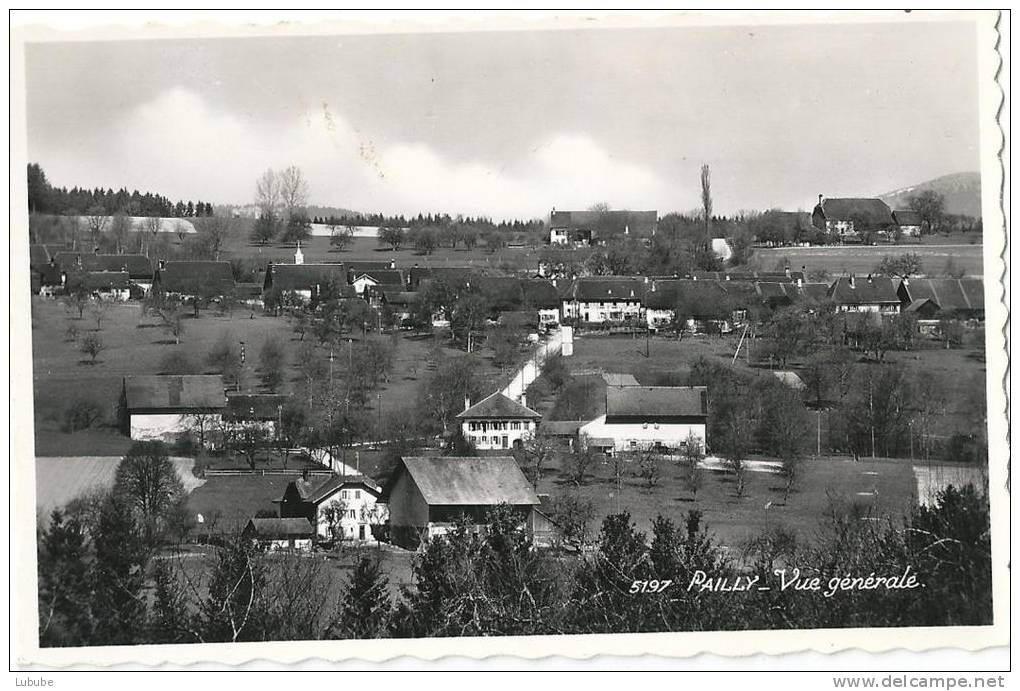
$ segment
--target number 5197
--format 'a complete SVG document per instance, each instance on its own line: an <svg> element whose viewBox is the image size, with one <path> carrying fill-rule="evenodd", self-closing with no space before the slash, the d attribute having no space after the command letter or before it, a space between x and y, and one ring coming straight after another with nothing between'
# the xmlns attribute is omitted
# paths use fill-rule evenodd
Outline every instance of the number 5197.
<svg viewBox="0 0 1020 691"><path fill-rule="evenodd" d="M631 585L629 590L630 594L646 593L653 594L662 592L673 584L673 580L662 580L654 579L652 580L634 580Z"/></svg>

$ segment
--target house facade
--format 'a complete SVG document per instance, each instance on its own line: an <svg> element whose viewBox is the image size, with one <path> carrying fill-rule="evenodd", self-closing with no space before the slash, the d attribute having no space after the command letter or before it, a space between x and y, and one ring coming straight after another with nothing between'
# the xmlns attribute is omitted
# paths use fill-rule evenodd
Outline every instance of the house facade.
<svg viewBox="0 0 1020 691"><path fill-rule="evenodd" d="M313 527L308 521L302 518L251 518L242 531L243 536L255 541L265 548L272 550L296 550L311 551L314 536Z"/></svg>
<svg viewBox="0 0 1020 691"><path fill-rule="evenodd" d="M368 476L356 475L333 475L317 482L304 478L289 483L282 497L278 500L280 516L284 518L301 518L310 522L319 538L324 540L373 543L378 541L381 528L389 518L388 506L380 500L382 493L380 486Z"/></svg>
<svg viewBox="0 0 1020 691"><path fill-rule="evenodd" d="M676 450L686 444L692 434L704 448L708 415L706 387L659 387L627 386L623 387L606 387L606 413L579 428L579 437L597 441L597 445L611 453L621 453L650 447L665 450Z"/></svg>
<svg viewBox="0 0 1020 691"><path fill-rule="evenodd" d="M488 512L500 504L508 505L518 512L531 532L535 525L534 510L541 502L512 456L486 456L482 457L403 457L388 488L390 530L393 543L413 548L422 542L447 533L460 518L479 528L484 525Z"/></svg>
<svg viewBox="0 0 1020 691"><path fill-rule="evenodd" d="M656 210L646 211L618 210L586 211L559 211L554 208L550 214L549 225L550 232L549 239L550 244L562 246L569 245L581 246L588 245L614 237L621 236L647 239L656 234L658 215Z"/></svg>
<svg viewBox="0 0 1020 691"><path fill-rule="evenodd" d="M202 428L201 434L210 433L219 427L227 407L227 402L222 375L140 375L125 377L123 381L120 409L122 430L135 440L159 440L173 442L183 434L190 434L198 427Z"/></svg>
<svg viewBox="0 0 1020 691"><path fill-rule="evenodd" d="M893 218L901 234L908 237L920 237L922 230L922 226L923 222L921 217L916 211L899 209L892 212Z"/></svg>
<svg viewBox="0 0 1020 691"><path fill-rule="evenodd" d="M196 297L215 297L232 295L234 291L234 276L229 262L217 261L161 261L154 273L152 287L153 292L166 296L175 296L186 300Z"/></svg>
<svg viewBox="0 0 1020 691"><path fill-rule="evenodd" d="M858 278L853 274L835 279L829 288L827 296L836 306L838 310L846 312L876 312L882 315L893 315L900 312L901 302L894 279L888 277L870 275L865 278Z"/></svg>
<svg viewBox="0 0 1020 691"><path fill-rule="evenodd" d="M937 279L905 278L900 281L897 291L902 311L918 314L922 318L933 319L945 317L966 320L984 321L985 313L983 278L943 278Z"/></svg>
<svg viewBox="0 0 1020 691"><path fill-rule="evenodd" d="M270 264L267 268L263 292L277 291L290 296L295 302L306 304L317 302L328 297L340 297L353 296L353 291L348 287L347 272L343 264L309 264L304 262L292 264Z"/></svg>
<svg viewBox="0 0 1020 691"><path fill-rule="evenodd" d="M474 405L470 405L470 401L465 400L465 410L456 416L459 421L464 438L472 442L478 450L509 449L519 445L525 436L534 435L542 416L535 411L497 391Z"/></svg>
<svg viewBox="0 0 1020 691"><path fill-rule="evenodd" d="M643 314L643 301L647 278L633 277L585 277L574 280L561 300L562 319L576 321L588 324L598 324L608 322L620 322L639 321Z"/></svg>

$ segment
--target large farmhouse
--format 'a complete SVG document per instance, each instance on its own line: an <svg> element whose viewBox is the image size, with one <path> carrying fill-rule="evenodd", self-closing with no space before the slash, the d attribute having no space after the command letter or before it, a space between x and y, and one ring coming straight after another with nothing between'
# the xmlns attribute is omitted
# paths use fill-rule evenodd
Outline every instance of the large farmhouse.
<svg viewBox="0 0 1020 691"><path fill-rule="evenodd" d="M537 518L534 509L540 504L540 500L513 457L403 457L388 489L388 496L391 536L395 544L412 547L423 541L446 533L459 518L465 518L475 526L483 525L490 510L501 504L507 504L519 512L533 533Z"/></svg>
<svg viewBox="0 0 1020 691"><path fill-rule="evenodd" d="M828 297L840 311L853 312L876 312L887 315L899 313L901 301L894 280L890 277L869 275L865 278L859 278L853 274L835 279L828 291Z"/></svg>
<svg viewBox="0 0 1020 691"><path fill-rule="evenodd" d="M209 430L218 425L227 407L227 400L221 375L141 375L124 377L123 382L120 411L123 430L134 440L160 439L170 442L191 431L198 424Z"/></svg>
<svg viewBox="0 0 1020 691"><path fill-rule="evenodd" d="M353 291L348 287L347 272L343 264L301 264L270 264L266 270L264 289L267 293L274 290L291 295L297 300L304 303L317 302L322 296L332 293L337 297L353 296Z"/></svg>
<svg viewBox="0 0 1020 691"><path fill-rule="evenodd" d="M952 278L932 279L909 278L901 281L897 291L903 311L917 314L921 319L927 319L947 317L969 320L984 320L984 282L981 278L965 279L956 279Z"/></svg>
<svg viewBox="0 0 1020 691"><path fill-rule="evenodd" d="M812 222L815 227L841 240L851 240L860 239L867 232L887 231L896 225L892 212L886 203L879 199L871 198L824 198L819 194L819 201L812 213Z"/></svg>
<svg viewBox="0 0 1020 691"><path fill-rule="evenodd" d="M616 277L589 277L576 279L568 289L562 299L563 320L575 320L590 324L638 320L642 317L642 306L647 278L614 276Z"/></svg>
<svg viewBox="0 0 1020 691"><path fill-rule="evenodd" d="M622 452L650 447L660 449L679 449L692 435L704 446L708 413L706 387L659 387L626 386L622 387L606 387L606 414L580 427L579 434L608 452Z"/></svg>
<svg viewBox="0 0 1020 691"><path fill-rule="evenodd" d="M497 391L473 406L465 400L465 410L456 416L460 421L464 438L472 442L478 450L507 449L517 446L525 436L534 434L541 418L540 414Z"/></svg>
<svg viewBox="0 0 1020 691"><path fill-rule="evenodd" d="M378 530L386 521L388 516L387 505L378 501L382 493L378 484L369 477L362 475L334 475L317 482L303 478L289 483L282 498L278 499L280 516L284 518L302 518L314 525L316 534L325 539L365 542L375 542L378 538Z"/></svg>
<svg viewBox="0 0 1020 691"><path fill-rule="evenodd" d="M234 278L230 263L221 261L168 261L160 263L153 277L152 289L155 294L172 295L185 299L231 295L234 291Z"/></svg>
<svg viewBox="0 0 1020 691"><path fill-rule="evenodd" d="M552 209L549 225L550 231L549 242L553 245L589 245L596 241L618 236L646 238L655 234L658 218L657 211L602 210L598 211L559 211Z"/></svg>

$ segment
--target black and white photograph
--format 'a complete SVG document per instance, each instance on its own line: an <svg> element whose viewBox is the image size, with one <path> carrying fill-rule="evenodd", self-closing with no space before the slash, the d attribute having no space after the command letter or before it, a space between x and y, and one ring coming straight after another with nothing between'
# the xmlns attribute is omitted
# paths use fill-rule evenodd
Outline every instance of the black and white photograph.
<svg viewBox="0 0 1020 691"><path fill-rule="evenodd" d="M1008 645L1007 265L999 84L998 12L889 12L516 16L247 24L225 11L219 22L59 31L36 23L11 34L11 510L18 641L12 664L362 659L451 655L737 654Z"/></svg>

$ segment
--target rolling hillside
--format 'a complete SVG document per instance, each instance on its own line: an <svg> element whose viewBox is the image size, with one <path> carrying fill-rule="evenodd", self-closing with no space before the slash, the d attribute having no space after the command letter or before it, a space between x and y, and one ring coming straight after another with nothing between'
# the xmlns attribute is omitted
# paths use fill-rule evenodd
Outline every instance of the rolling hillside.
<svg viewBox="0 0 1020 691"><path fill-rule="evenodd" d="M981 181L979 172L963 172L943 176L909 187L877 195L893 209L909 207L909 197L922 191L931 189L943 195L945 202L945 211L950 214L959 214L979 218L981 214Z"/></svg>

